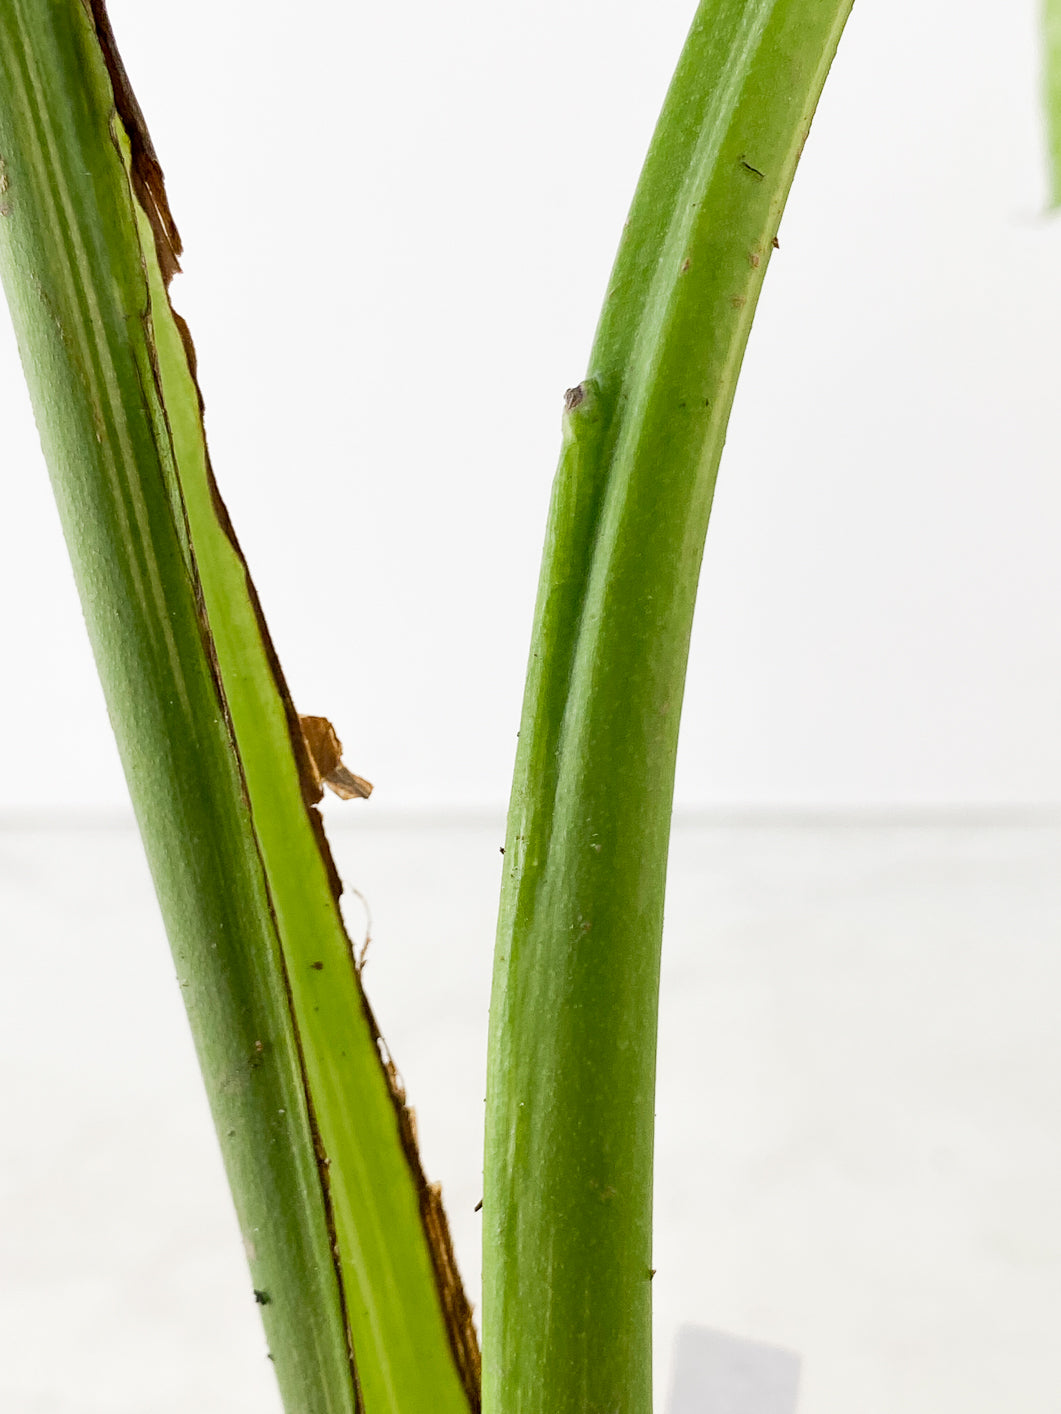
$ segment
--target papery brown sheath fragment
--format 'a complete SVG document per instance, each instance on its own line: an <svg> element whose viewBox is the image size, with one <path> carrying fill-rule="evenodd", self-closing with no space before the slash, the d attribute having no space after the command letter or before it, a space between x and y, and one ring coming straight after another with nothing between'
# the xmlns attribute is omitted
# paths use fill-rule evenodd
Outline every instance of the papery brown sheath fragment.
<svg viewBox="0 0 1061 1414"><path fill-rule="evenodd" d="M371 783L355 775L346 768L341 759L343 747L331 723L327 718L315 716L300 716L300 726L312 764L319 782L328 787L342 799L369 798L373 788Z"/></svg>
<svg viewBox="0 0 1061 1414"><path fill-rule="evenodd" d="M317 807L324 784L344 799L369 797L373 785L344 767L341 744L330 722L324 717L298 717L261 609L258 597L227 510L217 488L203 438L207 476L216 520L240 561L247 593L284 714L307 814L336 902L342 889ZM403 1088L358 981L359 990L394 1110L399 1139L417 1192L421 1220L452 1354L471 1410L479 1409L479 1350L469 1307L462 1287L437 1186L429 1184L422 1170ZM114 94L113 131L120 122L129 143L128 175L133 196L150 224L157 260L167 294L173 275L180 271L181 240L168 204L162 170L117 48L103 0L80 0L94 27ZM203 401L198 388L195 350L186 322L170 307L202 413ZM200 586L196 585L204 639L213 667L223 712L229 713ZM314 1125L312 1099L307 1093L330 1231L334 1234L327 1156ZM142 317L153 361L160 400L164 403L150 315ZM189 562L192 578L199 578L193 545ZM357 1369L351 1349L351 1369L356 1386Z"/></svg>

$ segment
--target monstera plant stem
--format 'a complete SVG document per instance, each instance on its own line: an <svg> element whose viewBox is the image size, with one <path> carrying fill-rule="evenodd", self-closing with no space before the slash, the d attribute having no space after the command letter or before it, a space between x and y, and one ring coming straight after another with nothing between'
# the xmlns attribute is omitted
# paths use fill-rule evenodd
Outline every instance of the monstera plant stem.
<svg viewBox="0 0 1061 1414"><path fill-rule="evenodd" d="M539 590L508 826L491 1010L484 1207L483 1394L488 1414L584 1414L591 1410L644 1414L651 1408L652 1152L658 977L676 745L696 589L716 477L739 368L790 184L852 0L703 0L656 130L612 275L585 381L569 392Z"/></svg>
<svg viewBox="0 0 1061 1414"><path fill-rule="evenodd" d="M324 783L356 795L369 787L345 770L328 723L295 712L207 457L191 337L167 295L181 249L153 148L99 0L3 0L0 4L0 265L105 693L184 991L283 1399L290 1414L456 1414L480 1408L479 1352L436 1191L423 1177L402 1089L368 1006L337 907L339 885L315 807ZM852 0L704 0L697 11L622 239L585 380L569 391L536 613L507 839L491 1015L484 1198L483 1407L491 1414L647 1414L651 1406L651 1170L658 969L675 753L697 577L735 382L791 180Z"/></svg>

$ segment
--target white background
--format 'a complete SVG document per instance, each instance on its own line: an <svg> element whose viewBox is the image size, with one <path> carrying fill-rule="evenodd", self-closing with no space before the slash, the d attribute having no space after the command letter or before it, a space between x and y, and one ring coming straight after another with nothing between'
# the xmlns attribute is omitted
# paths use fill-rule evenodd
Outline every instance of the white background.
<svg viewBox="0 0 1061 1414"><path fill-rule="evenodd" d="M1033 0L858 0L794 188L748 354L709 536L683 732L662 986L655 1294L661 1390L674 1326L685 1319L794 1350L803 1358L802 1414L984 1414L1061 1408L1055 1317L1061 1304L1057 825L987 824L964 807L1061 805L1058 360L1061 230L1046 216ZM164 163L188 255L173 294L196 334L214 461L301 711L328 713L377 795L336 815L339 864L373 906L369 989L418 1109L428 1172L444 1182L464 1275L476 1295L485 1011L505 801L563 389L581 377L620 225L692 8L691 0L379 6L185 0L180 9L110 0L115 30ZM277 1408L258 1320L146 871L136 842L9 333L0 321L0 653L8 674L0 703L0 925L7 969L0 1022L0 1405L14 1414L264 1414ZM780 806L756 826L694 824L689 810ZM948 805L951 825L850 823L919 805ZM852 808L841 827L791 823L821 806ZM55 828L113 816L114 829Z"/></svg>
<svg viewBox="0 0 1061 1414"><path fill-rule="evenodd" d="M376 807L500 807L506 798L563 389L581 378L615 245L649 135L692 10L688 0L602 6L598 0L393 5L241 4L188 0L179 9L114 0L111 17L165 168L188 255L173 294L196 334L215 467L254 572L300 710L333 717L353 768L377 782ZM860 0L843 41L781 231L744 370L709 536L685 716L677 797L682 806L771 804L1041 803L1061 801L1061 577L1057 410L1061 232L1045 215L1034 0ZM0 808L116 807L125 799L6 322L0 332L0 416L3 432L0 652L16 687L0 699Z"/></svg>
<svg viewBox="0 0 1061 1414"><path fill-rule="evenodd" d="M653 1260L657 1390L662 1397L676 1325L688 1321L794 1352L803 1363L798 1414L1053 1414L1061 1407L1061 1041L1058 1013L1061 827L843 824L678 825L673 843L662 983ZM0 1006L0 1410L19 1414L280 1414L259 1316L149 881L133 828L0 831L0 899L7 968ZM482 1105L490 960L502 824L377 823L365 811L333 835L340 871L371 899L374 924L365 981L416 1108L426 1171L441 1182L470 1299L479 1300ZM347 897L352 936L365 924L358 899Z"/></svg>

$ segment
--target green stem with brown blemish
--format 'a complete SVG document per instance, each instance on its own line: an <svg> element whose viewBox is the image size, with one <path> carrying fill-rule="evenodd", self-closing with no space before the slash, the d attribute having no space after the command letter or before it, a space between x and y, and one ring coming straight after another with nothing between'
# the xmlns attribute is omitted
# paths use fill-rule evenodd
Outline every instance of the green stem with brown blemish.
<svg viewBox="0 0 1061 1414"><path fill-rule="evenodd" d="M180 249L154 154L111 40L101 0L5 0L0 7L0 152L3 176L0 265L101 678L180 976L285 1405L294 1414L466 1414L478 1406L477 1347L436 1197L423 1178L394 1070L384 1064L339 913L334 874L313 803L320 790L252 586L209 470L190 341L166 294Z"/></svg>
<svg viewBox="0 0 1061 1414"><path fill-rule="evenodd" d="M484 1210L484 1408L487 1414L647 1414L651 1407L651 1198L656 1016L664 889L678 727L696 588L717 470L740 363L787 192L852 0L707 0L700 6L655 135L621 245L584 382L568 402L540 584L508 827L491 1012Z"/></svg>

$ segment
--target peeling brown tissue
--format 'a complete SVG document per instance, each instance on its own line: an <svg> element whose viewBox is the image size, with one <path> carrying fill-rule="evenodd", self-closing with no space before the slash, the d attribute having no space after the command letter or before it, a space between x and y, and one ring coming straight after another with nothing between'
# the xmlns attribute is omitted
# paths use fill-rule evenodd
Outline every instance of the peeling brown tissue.
<svg viewBox="0 0 1061 1414"><path fill-rule="evenodd" d="M420 1211L454 1359L473 1414L480 1409L480 1355L470 1307L458 1272L439 1185L428 1183L422 1169L404 1089L388 1052L380 1057L395 1111L400 1137L420 1199ZM130 139L134 192L152 226L159 263L166 287L180 269L181 239L168 205L162 170L117 48L103 0L81 0L93 21L114 91L115 107ZM337 902L342 888L316 806L325 784L343 798L368 797L373 786L347 770L341 760L342 747L329 721L321 717L297 717L248 571L247 588L260 626L263 642L283 702L310 820ZM218 519L242 561L243 556L207 461ZM185 321L173 310L174 319L184 344L193 380L196 374L195 350ZM360 997L374 1039L379 1046L383 1041L363 989Z"/></svg>
<svg viewBox="0 0 1061 1414"><path fill-rule="evenodd" d="M300 716L299 721L303 737L318 786L326 785L341 799L368 798L373 790L372 784L349 771L341 760L342 744L328 718L313 716Z"/></svg>
<svg viewBox="0 0 1061 1414"><path fill-rule="evenodd" d="M116 109L130 141L132 178L136 195L151 224L163 279L168 290L173 275L180 271L181 239L168 203L163 174L141 110L119 54L103 0L84 0L92 16L114 92ZM367 798L373 789L369 782L349 771L341 761L342 745L329 721L322 717L299 717L300 734L292 731L294 753L304 778L303 784L308 806L320 799L324 784L342 799ZM285 682L248 572L248 588L259 622L266 649L292 728L295 716ZM219 519L240 559L244 559L217 488L210 474ZM183 341L193 379L197 376L195 350L185 321L174 312L174 318ZM325 841L318 837L337 895L340 885ZM7 189L6 173L0 161L0 195Z"/></svg>

